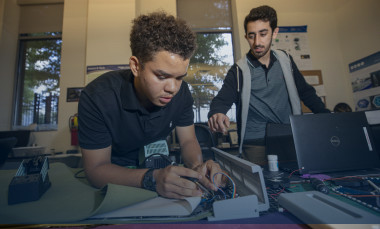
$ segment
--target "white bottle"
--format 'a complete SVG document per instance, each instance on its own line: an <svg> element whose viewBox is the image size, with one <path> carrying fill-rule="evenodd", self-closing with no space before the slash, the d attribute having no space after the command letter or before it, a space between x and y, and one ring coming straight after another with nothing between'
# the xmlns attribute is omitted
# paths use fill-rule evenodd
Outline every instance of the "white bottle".
<svg viewBox="0 0 380 229"><path fill-rule="evenodd" d="M279 171L278 163L278 159L277 155L267 155L268 161L268 162L269 171L276 172L274 171Z"/></svg>

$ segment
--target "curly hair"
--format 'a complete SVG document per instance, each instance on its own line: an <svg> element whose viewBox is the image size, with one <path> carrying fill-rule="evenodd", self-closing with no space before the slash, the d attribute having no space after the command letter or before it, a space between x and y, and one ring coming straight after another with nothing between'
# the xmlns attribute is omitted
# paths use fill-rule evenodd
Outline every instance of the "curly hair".
<svg viewBox="0 0 380 229"><path fill-rule="evenodd" d="M350 106L346 103L337 103L339 104L335 104L337 105L335 106L333 111L336 113L341 112L352 112L352 110Z"/></svg>
<svg viewBox="0 0 380 229"><path fill-rule="evenodd" d="M151 61L156 53L160 51L167 51L181 56L185 60L191 58L197 46L196 43L196 37L194 33L186 23L184 20L176 18L163 12L155 12L147 15L141 15L132 21L133 24L130 36L130 46L132 51L132 55L137 57L140 61L143 67L144 63Z"/></svg>
<svg viewBox="0 0 380 229"><path fill-rule="evenodd" d="M277 27L277 14L275 10L271 7L266 5L251 9L250 13L246 16L244 23L245 33L247 33L247 24L250 22L260 20L267 22L268 20L270 23L270 25L272 29L273 32Z"/></svg>

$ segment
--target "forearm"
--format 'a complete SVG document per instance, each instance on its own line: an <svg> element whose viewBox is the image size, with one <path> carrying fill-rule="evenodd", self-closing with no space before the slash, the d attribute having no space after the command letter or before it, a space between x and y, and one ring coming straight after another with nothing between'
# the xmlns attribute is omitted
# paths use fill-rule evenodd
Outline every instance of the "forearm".
<svg viewBox="0 0 380 229"><path fill-rule="evenodd" d="M100 188L110 183L115 184L143 188L142 185L143 177L149 169L130 169L113 164L107 160L96 159L91 158L91 153L97 153L97 151L88 152L85 149L84 158L88 160L84 160L84 166L87 178L92 185L98 188ZM169 166L163 169L155 169L153 172L153 178L156 182L155 188L158 194L169 198L178 198L180 199L191 196L200 196L202 195L201 191L197 189L195 184L192 182L180 177L190 177L200 179L201 177L199 173L190 169L178 166Z"/></svg>
<svg viewBox="0 0 380 229"><path fill-rule="evenodd" d="M110 163L108 164L104 164L91 168L85 170L88 181L95 187L100 188L110 183L114 184L130 186L137 187L141 187L141 181L147 169L131 169L123 167Z"/></svg>
<svg viewBox="0 0 380 229"><path fill-rule="evenodd" d="M190 168L194 168L199 165L203 163L203 161L202 152L198 142L196 141L188 141L181 144L181 150L184 163L186 167Z"/></svg>
<svg viewBox="0 0 380 229"><path fill-rule="evenodd" d="M317 95L315 90L311 85L305 84L302 89L303 90L299 91L300 98L307 107L314 113L323 113L330 112L326 107L321 98Z"/></svg>
<svg viewBox="0 0 380 229"><path fill-rule="evenodd" d="M210 107L209 113L208 114L208 118L209 118L215 114L219 113L224 114L225 114L231 109L232 103L226 103L226 100L225 102L224 97L215 97L212 101Z"/></svg>
<svg viewBox="0 0 380 229"><path fill-rule="evenodd" d="M229 71L227 74L222 87L220 91L219 91L217 95L212 101L210 105L210 110L208 114L208 118L217 113L219 113L226 114L231 107L233 103L237 103L239 95L238 90L238 86L236 76L237 76L236 65L234 65ZM240 75L242 74L240 70Z"/></svg>
<svg viewBox="0 0 380 229"><path fill-rule="evenodd" d="M84 165L84 169L88 180L94 187L100 188L109 183L131 186L136 187L140 187L142 178L147 170L145 169L131 169L116 165L117 164L112 164L110 159L111 155L111 146L101 149L90 150L86 149L82 149L82 154Z"/></svg>

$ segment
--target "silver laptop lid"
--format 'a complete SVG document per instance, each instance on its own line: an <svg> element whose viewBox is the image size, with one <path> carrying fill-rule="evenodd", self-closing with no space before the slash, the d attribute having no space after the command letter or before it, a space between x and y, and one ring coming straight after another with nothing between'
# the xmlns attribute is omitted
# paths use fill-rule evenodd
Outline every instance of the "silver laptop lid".
<svg viewBox="0 0 380 229"><path fill-rule="evenodd" d="M258 200L258 211L265 211L269 209L269 202L265 184L263 176L261 167L249 161L244 160L221 150L213 147L212 150L214 153L215 159L219 164L223 170L224 170L231 176L235 183L237 187L237 191L240 196L256 195Z"/></svg>

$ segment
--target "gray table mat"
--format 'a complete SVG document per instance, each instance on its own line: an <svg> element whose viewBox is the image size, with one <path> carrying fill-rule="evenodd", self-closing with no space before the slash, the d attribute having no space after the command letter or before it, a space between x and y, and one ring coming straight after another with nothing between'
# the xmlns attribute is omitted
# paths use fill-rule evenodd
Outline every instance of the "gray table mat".
<svg viewBox="0 0 380 229"><path fill-rule="evenodd" d="M0 224L35 224L58 223L66 223L82 221L93 215L110 211L156 197L157 193L138 188L109 184L101 190L89 186L75 178L71 170L64 163L51 163L48 172L51 183L51 186L42 196L39 200L12 205L8 205L8 186L17 170L0 170Z"/></svg>

